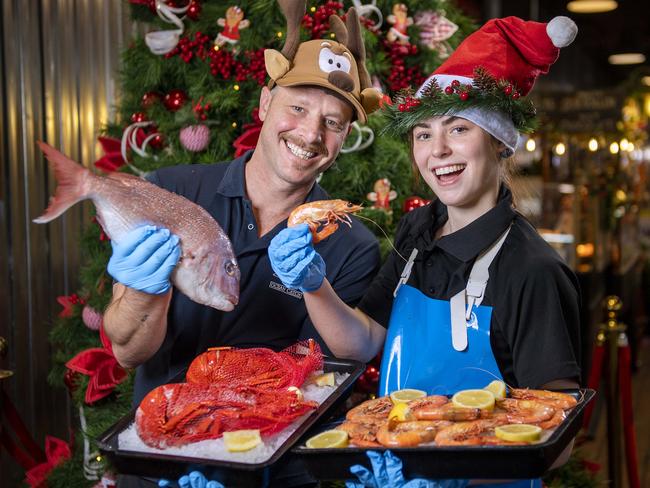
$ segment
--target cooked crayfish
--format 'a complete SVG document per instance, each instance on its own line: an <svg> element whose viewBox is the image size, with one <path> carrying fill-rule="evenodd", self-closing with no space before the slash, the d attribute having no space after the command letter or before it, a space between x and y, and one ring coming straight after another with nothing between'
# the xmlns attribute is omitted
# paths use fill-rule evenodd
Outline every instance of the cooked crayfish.
<svg viewBox="0 0 650 488"><path fill-rule="evenodd" d="M308 202L297 207L289 215L287 226L290 227L303 223L308 224L312 237L312 242L315 244L325 239L335 232L338 228L338 222L342 222L351 227L352 222L349 214L358 212L362 209L362 205L356 205L350 202L338 199ZM321 231L317 230L322 226Z"/></svg>
<svg viewBox="0 0 650 488"><path fill-rule="evenodd" d="M259 429L263 436L278 432L309 411L317 407L317 402L304 401L294 392L287 390L274 391L248 387L227 388L188 383L162 385L145 396L136 412L135 421L138 434L147 445L159 448L184 445L193 442L221 437L224 432L245 429Z"/></svg>

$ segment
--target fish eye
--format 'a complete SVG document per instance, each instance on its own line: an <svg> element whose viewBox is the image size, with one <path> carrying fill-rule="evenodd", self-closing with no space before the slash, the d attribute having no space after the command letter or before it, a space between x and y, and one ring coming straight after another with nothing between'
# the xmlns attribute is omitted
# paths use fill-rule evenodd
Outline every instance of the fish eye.
<svg viewBox="0 0 650 488"><path fill-rule="evenodd" d="M224 267L226 272L229 276L233 276L235 273L236 265L231 261L227 261L229 262L226 262Z"/></svg>
<svg viewBox="0 0 650 488"><path fill-rule="evenodd" d="M352 202L348 202L347 205L348 208L350 208L354 206Z"/></svg>

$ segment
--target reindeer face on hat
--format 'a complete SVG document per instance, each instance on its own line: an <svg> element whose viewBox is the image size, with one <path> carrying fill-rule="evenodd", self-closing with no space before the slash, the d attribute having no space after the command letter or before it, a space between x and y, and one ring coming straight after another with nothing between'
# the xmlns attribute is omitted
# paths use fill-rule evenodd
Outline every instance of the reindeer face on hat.
<svg viewBox="0 0 650 488"><path fill-rule="evenodd" d="M376 89L371 87L370 77L365 67L365 49L361 34L361 28L356 11L352 7L348 11L346 24L337 16L330 16L330 23L337 40L320 39L299 43L299 35L300 23L305 11L305 2L293 0L277 0L287 20L287 31L285 44L282 53L268 48L265 52L266 69L271 79L269 87L276 85L289 87L294 86L307 85L323 87L340 95L353 106L359 121L363 123L367 122L367 114L377 110L381 96Z"/></svg>

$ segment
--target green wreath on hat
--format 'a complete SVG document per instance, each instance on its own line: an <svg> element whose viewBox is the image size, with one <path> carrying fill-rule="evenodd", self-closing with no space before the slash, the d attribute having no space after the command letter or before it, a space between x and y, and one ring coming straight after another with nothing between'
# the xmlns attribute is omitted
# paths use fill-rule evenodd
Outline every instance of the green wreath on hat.
<svg viewBox="0 0 650 488"><path fill-rule="evenodd" d="M419 122L434 116L453 115L469 108L478 108L488 111L499 111L508 115L519 133L532 133L537 127L536 109L529 98L520 96L519 92L513 84L503 79L497 80L483 68L479 67L474 70L473 85L463 84L456 80L443 90L434 78L424 89L420 97L415 98L413 89L403 90L397 93L392 104L385 104L383 112L388 121L383 131L397 135L405 135Z"/></svg>

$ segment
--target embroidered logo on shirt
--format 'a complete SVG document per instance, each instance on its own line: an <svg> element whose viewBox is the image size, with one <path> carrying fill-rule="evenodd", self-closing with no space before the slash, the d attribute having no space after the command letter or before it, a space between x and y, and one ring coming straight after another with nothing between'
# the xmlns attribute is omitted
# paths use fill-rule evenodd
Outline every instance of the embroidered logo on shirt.
<svg viewBox="0 0 650 488"><path fill-rule="evenodd" d="M276 290L298 299L303 299L303 294L300 290L288 288L283 285L283 284L271 281L269 283L269 288Z"/></svg>

